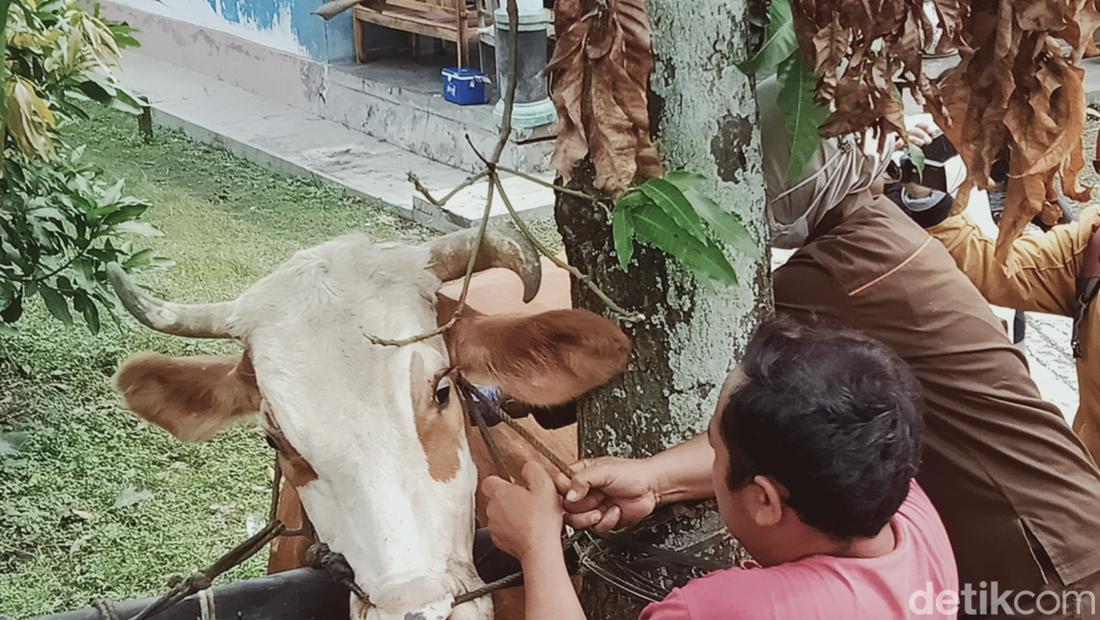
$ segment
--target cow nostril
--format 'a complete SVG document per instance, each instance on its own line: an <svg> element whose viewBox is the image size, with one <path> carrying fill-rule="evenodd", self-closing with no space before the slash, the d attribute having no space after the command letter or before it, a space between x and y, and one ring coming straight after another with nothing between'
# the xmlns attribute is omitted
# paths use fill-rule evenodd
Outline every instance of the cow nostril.
<svg viewBox="0 0 1100 620"><path fill-rule="evenodd" d="M426 620L425 616L420 612L415 612L411 613L405 613L403 620Z"/></svg>

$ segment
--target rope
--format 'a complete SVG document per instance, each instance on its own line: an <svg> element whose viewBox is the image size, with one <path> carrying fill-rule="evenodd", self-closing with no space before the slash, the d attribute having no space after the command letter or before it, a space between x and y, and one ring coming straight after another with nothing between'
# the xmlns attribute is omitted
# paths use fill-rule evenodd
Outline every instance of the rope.
<svg viewBox="0 0 1100 620"><path fill-rule="evenodd" d="M213 589L207 588L199 592L200 616L200 620L217 620Z"/></svg>
<svg viewBox="0 0 1100 620"><path fill-rule="evenodd" d="M455 378L455 383L463 409L469 417L473 419L488 449L498 475L511 480L503 461L500 450L492 436L480 408L473 403L471 396L477 390L459 374Z"/></svg>
<svg viewBox="0 0 1100 620"><path fill-rule="evenodd" d="M354 579L354 572L342 554L333 551L324 543L316 542L307 549L306 558L308 565L316 569L324 571L332 580L346 587L353 593L367 606L372 606L368 595L358 586Z"/></svg>
<svg viewBox="0 0 1100 620"><path fill-rule="evenodd" d="M100 620L120 620L118 615L111 602L105 599L97 599L92 602L92 607L98 612ZM7 617L0 615L0 616L0 620Z"/></svg>
<svg viewBox="0 0 1100 620"><path fill-rule="evenodd" d="M481 399L490 408L494 416L504 422L506 426L518 434L537 452L551 463L560 471L571 478L576 473L551 450L533 434L500 408L499 402L492 399ZM508 477L497 447L492 439L487 425L479 408L473 404L471 394L477 394L477 389L459 374L455 379L467 415L473 418L487 444L495 465L503 477Z"/></svg>

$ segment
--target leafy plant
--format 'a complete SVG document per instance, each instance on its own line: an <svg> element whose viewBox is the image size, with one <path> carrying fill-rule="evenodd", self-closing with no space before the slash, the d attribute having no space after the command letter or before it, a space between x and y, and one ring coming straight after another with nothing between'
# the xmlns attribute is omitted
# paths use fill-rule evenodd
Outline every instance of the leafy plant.
<svg viewBox="0 0 1100 620"><path fill-rule="evenodd" d="M729 246L742 254L755 257L760 250L737 216L723 209L701 191L707 180L699 175L683 171L671 171L663 178L654 178L623 192L615 202L612 218L613 239L620 266L627 270L633 256L635 240L651 245L670 255L702 280L723 285L737 283L737 275L721 244Z"/></svg>
<svg viewBox="0 0 1100 620"><path fill-rule="evenodd" d="M107 183L94 168L81 161L83 147L74 147L62 140L61 131L68 121L86 116L80 105L89 101L133 113L141 111L140 102L117 82L114 72L118 65L120 47L137 45L128 26L106 24L97 13L89 14L75 4L56 1L0 0L4 30L4 96L0 101L0 118L3 122L3 150L0 165L0 331L10 331L22 315L26 300L38 296L53 316L69 325L78 313L92 332L100 330L102 309L113 315L113 298L107 290L106 263L117 262L130 269L166 263L148 250L135 250L128 236L160 234L153 226L137 221L149 205L124 193L123 182Z"/></svg>
<svg viewBox="0 0 1100 620"><path fill-rule="evenodd" d="M756 53L738 67L745 73L762 77L775 73L778 87L776 104L782 115L788 134L790 154L787 172L788 179L796 180L821 143L820 128L829 114L828 109L815 103L815 91L817 76L803 62L795 29L790 0L771 0L767 13L767 22L764 39Z"/></svg>

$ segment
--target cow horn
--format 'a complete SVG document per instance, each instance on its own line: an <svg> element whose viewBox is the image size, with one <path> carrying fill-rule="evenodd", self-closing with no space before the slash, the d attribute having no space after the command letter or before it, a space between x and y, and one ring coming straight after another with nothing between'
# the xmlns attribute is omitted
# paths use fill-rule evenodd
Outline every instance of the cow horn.
<svg viewBox="0 0 1100 620"><path fill-rule="evenodd" d="M232 310L232 302L201 304L181 304L164 301L153 297L140 288L117 263L111 263L106 267L112 285L125 308L141 323L154 330L173 335L196 338L231 338L228 328L228 318Z"/></svg>
<svg viewBox="0 0 1100 620"><path fill-rule="evenodd" d="M534 298L541 285L541 266L536 248L526 237L510 229L500 228L489 228L481 245L478 259L474 266L474 272L494 267L506 268L517 274L523 282L524 289L523 302L529 302ZM465 229L439 238L430 244L431 253L430 268L444 282L460 279L465 275L469 258L477 239L478 229Z"/></svg>

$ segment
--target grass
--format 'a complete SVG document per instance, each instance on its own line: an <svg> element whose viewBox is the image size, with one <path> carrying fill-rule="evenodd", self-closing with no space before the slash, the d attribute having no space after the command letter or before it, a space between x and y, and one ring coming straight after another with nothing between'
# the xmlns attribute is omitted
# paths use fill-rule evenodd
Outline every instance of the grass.
<svg viewBox="0 0 1100 620"><path fill-rule="evenodd" d="M43 307L31 307L16 336L0 339L0 432L26 434L15 455L0 456L0 612L20 617L83 606L100 597L115 599L160 592L169 574L190 571L207 563L247 535L250 522L262 522L268 501L271 452L254 427L236 427L206 444L183 444L120 408L109 379L119 362L134 351L149 350L180 354L234 351L234 344L178 339L144 330L128 319L122 333L108 325L95 337L80 326L69 329L49 318ZM113 178L127 178L129 192L147 198L154 206L145 217L167 234L148 243L178 263L172 270L140 276L168 298L185 301L228 300L296 250L350 230L366 231L378 239L424 240L430 232L403 222L377 205L343 196L339 191L276 175L217 149L195 143L180 134L159 129L151 145L141 142L134 119L102 110L91 120L69 129L74 143L87 142L89 156ZM258 557L225 577L235 579L262 574L265 562ZM150 491L149 498L127 506L115 506L135 491Z"/></svg>

